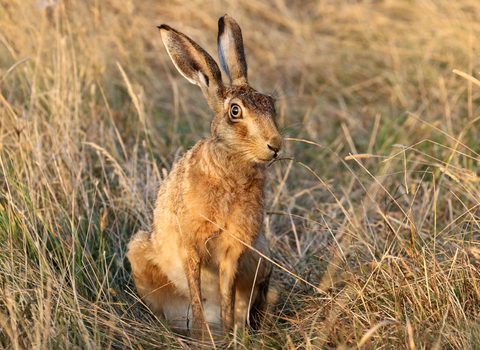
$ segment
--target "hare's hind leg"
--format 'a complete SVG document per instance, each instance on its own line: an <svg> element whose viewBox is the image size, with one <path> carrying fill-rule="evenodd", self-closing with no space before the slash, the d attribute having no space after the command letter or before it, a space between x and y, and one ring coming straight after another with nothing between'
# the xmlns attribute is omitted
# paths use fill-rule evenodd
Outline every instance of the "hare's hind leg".
<svg viewBox="0 0 480 350"><path fill-rule="evenodd" d="M235 322L238 327L244 327L247 322L254 330L259 328L262 316L266 310L269 302L273 302L275 298L275 290L270 287L270 281L272 270L272 265L267 259L263 258L255 251L249 249L241 258L239 264L239 272L237 278L235 310ZM265 256L270 258L270 251L265 237L262 232L255 242L254 247Z"/></svg>
<svg viewBox="0 0 480 350"><path fill-rule="evenodd" d="M200 278L200 260L197 251L193 246L188 249L188 260L183 264L189 286L190 298L175 287L175 283L170 280L155 261L162 252L155 251L152 245L150 233L139 231L132 238L128 246L127 258L130 262L135 284L140 297L153 313L167 320L176 332L185 333L189 330L194 337L201 339L205 322L202 305Z"/></svg>
<svg viewBox="0 0 480 350"><path fill-rule="evenodd" d="M240 272L237 281L235 308L235 322L238 327L244 327L247 322L254 330L259 328L263 312L267 310L270 279L272 269L270 263L264 259L259 257L257 253L251 252L246 252L250 255L248 264L244 261L239 268Z"/></svg>
<svg viewBox="0 0 480 350"><path fill-rule="evenodd" d="M171 308L172 304L176 304L173 299L177 299L174 286L169 282L167 277L153 261L150 257L156 253L152 251L151 241L149 232L139 231L133 236L128 246L127 257L131 265L134 280L138 293L147 306L158 316L164 318L169 318L164 307Z"/></svg>

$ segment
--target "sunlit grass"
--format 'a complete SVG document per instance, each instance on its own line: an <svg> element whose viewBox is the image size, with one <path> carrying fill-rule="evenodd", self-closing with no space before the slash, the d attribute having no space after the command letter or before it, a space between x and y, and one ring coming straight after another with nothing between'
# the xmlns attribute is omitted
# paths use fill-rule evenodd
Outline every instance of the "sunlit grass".
<svg viewBox="0 0 480 350"><path fill-rule="evenodd" d="M138 300L125 254L129 237L139 229L149 230L156 189L176 159L201 138L208 136L211 113L199 89L179 75L168 58L156 26L165 23L186 33L216 57L217 18L227 12L242 26L251 84L259 90L276 95L278 117L286 139L286 159L271 166L265 226L276 262L289 271L276 268L273 283L283 292L277 305L272 309L259 333L245 332L226 337L224 345L240 348L335 348L480 349L480 204L479 69L480 5L476 0L346 2L310 1L232 2L84 1L52 2L3 0L0 15L0 346L7 349L40 348L188 348L194 344L171 333L166 326L147 311Z"/></svg>

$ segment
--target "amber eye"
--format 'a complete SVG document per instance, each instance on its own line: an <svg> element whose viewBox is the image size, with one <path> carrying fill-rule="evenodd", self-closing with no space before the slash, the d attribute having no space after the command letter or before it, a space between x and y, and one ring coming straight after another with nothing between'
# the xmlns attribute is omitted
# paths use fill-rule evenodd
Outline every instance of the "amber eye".
<svg viewBox="0 0 480 350"><path fill-rule="evenodd" d="M236 119L238 119L242 117L242 110L240 106L235 104L233 104L230 109L230 114L231 118Z"/></svg>

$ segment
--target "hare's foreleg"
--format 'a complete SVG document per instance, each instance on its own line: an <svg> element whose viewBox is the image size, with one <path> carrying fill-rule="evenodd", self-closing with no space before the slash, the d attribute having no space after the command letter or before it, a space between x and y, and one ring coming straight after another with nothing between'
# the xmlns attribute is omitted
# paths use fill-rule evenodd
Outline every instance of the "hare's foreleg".
<svg viewBox="0 0 480 350"><path fill-rule="evenodd" d="M225 332L232 331L234 324L235 297L236 283L236 276L238 265L238 261L240 256L240 252L236 252L230 249L226 252L224 260L220 264L219 274L221 299L221 315L223 330Z"/></svg>
<svg viewBox="0 0 480 350"><path fill-rule="evenodd" d="M201 279L200 275L201 269L201 263L196 246L191 246L187 248L187 263L185 269L187 277L191 302L193 321L192 327L190 327L192 335L197 339L201 339L203 334L203 327L205 323L202 306L201 285Z"/></svg>

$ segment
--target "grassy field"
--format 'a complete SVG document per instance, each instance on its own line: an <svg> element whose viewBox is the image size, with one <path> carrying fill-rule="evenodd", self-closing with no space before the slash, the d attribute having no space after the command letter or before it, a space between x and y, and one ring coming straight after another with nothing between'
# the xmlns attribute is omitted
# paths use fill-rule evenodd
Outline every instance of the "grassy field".
<svg viewBox="0 0 480 350"><path fill-rule="evenodd" d="M144 308L138 300L125 254L129 237L139 229L149 230L156 190L176 159L200 139L208 136L211 113L199 89L183 78L169 60L156 26L165 23L187 34L216 58L217 18L228 12L242 26L251 84L263 93L276 93L278 114L286 142L286 159L271 166L265 227L275 261L287 270L276 268L273 282L282 293L259 333L240 332L206 348L229 346L239 349L480 349L480 81L480 2L476 0L403 0L353 1L305 0L236 1L70 0L2 0L0 8L0 347L7 349L112 349L187 348L193 344L179 338Z"/></svg>

